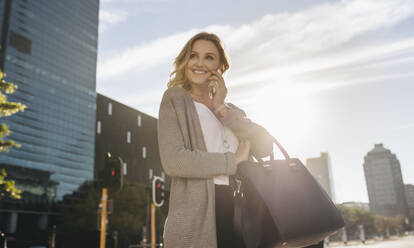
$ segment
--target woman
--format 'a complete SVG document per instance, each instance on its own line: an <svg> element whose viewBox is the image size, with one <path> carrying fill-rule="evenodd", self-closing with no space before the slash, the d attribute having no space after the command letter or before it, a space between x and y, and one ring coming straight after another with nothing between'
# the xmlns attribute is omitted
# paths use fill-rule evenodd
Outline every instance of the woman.
<svg viewBox="0 0 414 248"><path fill-rule="evenodd" d="M244 111L231 104L225 104L227 90L222 74L230 67L219 38L213 34L203 32L196 35L188 41L174 62L175 69L171 75L169 83L160 105L158 127L158 140L162 165L167 175L172 177L170 192L169 212L164 228L164 245L168 248L185 248L240 247L244 245L235 243L235 239L233 231L233 208L232 203L233 191L230 186L233 182L231 175L235 174L238 163L248 159L250 153L259 158L270 155L272 148L272 142L271 138L265 129L247 119Z"/></svg>

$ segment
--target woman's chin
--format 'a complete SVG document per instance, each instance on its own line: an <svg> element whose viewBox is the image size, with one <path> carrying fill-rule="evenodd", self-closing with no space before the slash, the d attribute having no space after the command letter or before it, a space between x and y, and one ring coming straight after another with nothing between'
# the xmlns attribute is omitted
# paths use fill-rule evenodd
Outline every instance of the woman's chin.
<svg viewBox="0 0 414 248"><path fill-rule="evenodd" d="M195 86L206 86L208 82L208 81L204 79L202 80L195 80L191 81L191 84Z"/></svg>

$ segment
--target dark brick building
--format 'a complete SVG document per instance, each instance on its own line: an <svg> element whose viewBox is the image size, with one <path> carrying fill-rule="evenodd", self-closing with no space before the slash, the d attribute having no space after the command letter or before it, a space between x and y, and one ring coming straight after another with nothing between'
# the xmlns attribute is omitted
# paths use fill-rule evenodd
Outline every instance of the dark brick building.
<svg viewBox="0 0 414 248"><path fill-rule="evenodd" d="M103 168L106 154L108 151L113 156L119 156L123 161L124 184L136 184L138 183L148 185L150 181L149 177L152 170L152 175L159 176L163 175L159 154L157 135L157 119L97 93L96 131L95 150L95 172L94 170L95 179L98 179L100 173Z"/></svg>

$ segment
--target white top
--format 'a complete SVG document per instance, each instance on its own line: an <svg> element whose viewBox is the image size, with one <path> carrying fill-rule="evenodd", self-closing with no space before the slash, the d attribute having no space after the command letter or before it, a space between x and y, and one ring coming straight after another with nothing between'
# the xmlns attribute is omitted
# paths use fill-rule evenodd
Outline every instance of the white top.
<svg viewBox="0 0 414 248"><path fill-rule="evenodd" d="M222 153L231 152L236 153L239 143L237 138L231 130L223 125L216 117L212 111L208 107L201 103L194 101L197 112L199 117L207 152L217 152ZM214 183L222 185L229 185L229 176L225 175L222 175L214 177Z"/></svg>

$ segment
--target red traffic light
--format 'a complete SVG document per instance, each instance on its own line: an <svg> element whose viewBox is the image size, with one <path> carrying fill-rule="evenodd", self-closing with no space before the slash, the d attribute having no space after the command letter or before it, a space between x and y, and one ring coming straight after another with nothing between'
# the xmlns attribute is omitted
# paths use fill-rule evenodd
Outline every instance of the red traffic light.
<svg viewBox="0 0 414 248"><path fill-rule="evenodd" d="M123 164L122 160L118 157L106 157L105 162L103 170L103 186L111 189L120 190L122 187L123 181L122 164Z"/></svg>
<svg viewBox="0 0 414 248"><path fill-rule="evenodd" d="M152 196L153 204L157 207L161 207L164 203L164 178L160 177L154 176L152 182Z"/></svg>

